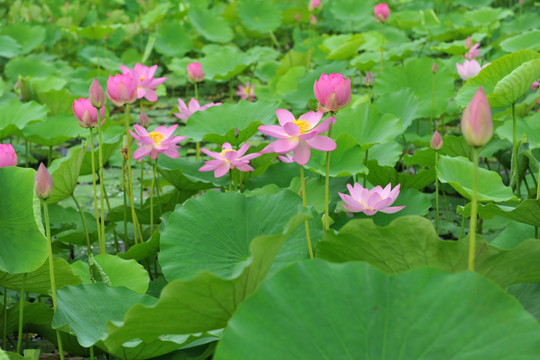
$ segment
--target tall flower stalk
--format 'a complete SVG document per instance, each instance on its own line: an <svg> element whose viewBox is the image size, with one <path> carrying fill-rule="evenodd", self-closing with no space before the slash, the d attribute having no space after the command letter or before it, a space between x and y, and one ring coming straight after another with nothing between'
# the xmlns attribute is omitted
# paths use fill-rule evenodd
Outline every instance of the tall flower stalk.
<svg viewBox="0 0 540 360"><path fill-rule="evenodd" d="M439 196L438 173L438 168L439 150L443 147L443 142L442 138L436 129L430 142L430 147L435 150L435 184L436 214L436 230L438 237L440 232L439 229Z"/></svg>
<svg viewBox="0 0 540 360"><path fill-rule="evenodd" d="M304 171L303 165L300 165L300 173L301 189L303 206L307 208L307 199L305 182ZM313 259L314 256L312 246L309 227L309 223L308 220L305 220L305 228L308 251L310 259Z"/></svg>
<svg viewBox="0 0 540 360"><path fill-rule="evenodd" d="M380 22L382 26L382 31L381 29L382 36L380 52L381 52L380 67L380 73L384 72L383 71L384 49L385 36L384 31L384 25L390 14L389 6L385 3L381 3L374 6L374 11L375 21Z"/></svg>

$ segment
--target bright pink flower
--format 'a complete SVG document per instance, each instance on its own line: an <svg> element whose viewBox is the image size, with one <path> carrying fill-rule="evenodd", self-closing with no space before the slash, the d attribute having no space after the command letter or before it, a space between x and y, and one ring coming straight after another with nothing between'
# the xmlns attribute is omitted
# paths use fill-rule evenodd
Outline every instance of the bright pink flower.
<svg viewBox="0 0 540 360"><path fill-rule="evenodd" d="M491 112L489 103L482 87L480 87L473 97L469 105L465 109L462 115L461 122L461 129L466 140L469 146L475 146L479 147L485 145L491 139L493 132L493 126L491 118Z"/></svg>
<svg viewBox="0 0 540 360"><path fill-rule="evenodd" d="M125 104L129 104L134 103L137 99L137 80L130 74L117 74L114 76L109 76L107 83L107 94L112 103L116 106L122 106Z"/></svg>
<svg viewBox="0 0 540 360"><path fill-rule="evenodd" d="M205 164L198 171L214 171L214 176L218 178L225 175L231 169L237 169L244 172L255 170L249 165L249 160L253 159L261 155L260 153L254 153L243 156L249 148L249 143L245 143L238 151L234 150L229 143L223 143L222 150L220 153L210 151L206 149L201 149L202 152L214 159L214 160L205 161Z"/></svg>
<svg viewBox="0 0 540 360"><path fill-rule="evenodd" d="M164 126L159 126L151 132L149 132L143 127L135 124L134 127L136 134L130 130L130 134L137 140L140 142L136 144L140 147L133 154L134 159L139 160L148 155L150 155L150 159L156 159L160 152L171 158L178 158L179 154L177 149L181 147L177 145L177 143L186 139L184 136L171 136L178 126L177 124L176 124L168 128Z"/></svg>
<svg viewBox="0 0 540 360"><path fill-rule="evenodd" d="M531 90L535 91L540 88L540 82L536 81L534 81L531 86Z"/></svg>
<svg viewBox="0 0 540 360"><path fill-rule="evenodd" d="M379 185L370 190L362 187L359 183L355 183L353 188L349 183L347 185L350 195L338 193L341 198L345 203L343 207L352 212L362 212L369 216L374 214L379 211L391 214L403 209L406 206L391 206L395 201L399 194L400 188L400 183L392 190L390 182L384 189Z"/></svg>
<svg viewBox="0 0 540 360"><path fill-rule="evenodd" d="M348 105L351 99L351 89L350 78L345 79L341 73L333 73L329 75L322 73L319 80L314 82L314 94L319 103L319 111L326 112L330 111L334 112Z"/></svg>
<svg viewBox="0 0 540 360"><path fill-rule="evenodd" d="M98 113L96 108L92 104L90 99L80 98L73 101L72 108L74 113L78 120L80 126L84 128L97 127L98 125ZM102 107L99 112L101 120L102 119L101 125L103 125L105 121L104 116L105 109L106 108Z"/></svg>
<svg viewBox="0 0 540 360"><path fill-rule="evenodd" d="M45 200L49 198L52 192L53 188L53 181L52 177L44 165L41 163L36 174L35 179L35 185L34 189L37 196L41 199Z"/></svg>
<svg viewBox="0 0 540 360"><path fill-rule="evenodd" d="M385 3L381 3L374 6L374 12L375 20L378 22L385 22L388 18L390 14L389 6Z"/></svg>
<svg viewBox="0 0 540 360"><path fill-rule="evenodd" d="M474 60L465 60L463 64L457 63L456 64L457 69L458 73L462 79L464 81L470 78L474 77L484 68L489 65L491 64L489 63L485 64L484 66L480 66L480 65L477 61L473 59Z"/></svg>
<svg viewBox="0 0 540 360"><path fill-rule="evenodd" d="M237 91L236 90L236 94L240 96L241 100L246 100L253 101L256 95L255 94L255 84L251 85L250 82L246 82L245 86L240 84Z"/></svg>
<svg viewBox="0 0 540 360"><path fill-rule="evenodd" d="M192 98L189 103L189 108L182 99L178 98L179 105L178 107L179 113L174 113L174 115L180 119L187 121L190 116L194 113L198 111L204 111L208 108L214 106L218 106L222 104L221 102L215 103L211 103L201 106L195 98Z"/></svg>
<svg viewBox="0 0 540 360"><path fill-rule="evenodd" d="M280 125L263 125L259 126L258 130L268 135L278 138L279 139L271 143L260 152L263 153L269 153L274 152L280 154L284 154L293 151L294 157L294 161L301 165L305 165L309 161L310 155L310 148L322 151L332 151L336 149L336 143L330 137L319 135L328 131L331 122L335 122L335 118L331 117L325 120L320 125L319 123L323 116L323 112L309 112L301 115L297 121L293 114L284 109L278 109L276 112Z"/></svg>
<svg viewBox="0 0 540 360"><path fill-rule="evenodd" d="M443 140L441 136L436 129L435 131L430 142L430 147L435 150L439 150L442 148L443 144Z"/></svg>
<svg viewBox="0 0 540 360"><path fill-rule="evenodd" d="M96 108L102 108L106 103L106 96L104 92L103 88L100 83L96 78L94 78L89 89L89 98L91 102L92 105Z"/></svg>
<svg viewBox="0 0 540 360"><path fill-rule="evenodd" d="M319 0L310 0L308 7L309 11L313 11L316 7L317 8L321 7L321 1Z"/></svg>
<svg viewBox="0 0 540 360"><path fill-rule="evenodd" d="M125 66L121 65L120 67L123 74L131 74L137 83L137 98L145 97L148 101L154 102L158 100L157 95L155 91L158 86L166 81L168 79L166 77L154 78L154 75L157 69L157 64L149 67L137 63L133 69L130 69Z"/></svg>
<svg viewBox="0 0 540 360"><path fill-rule="evenodd" d="M15 166L17 165L17 156L15 151L12 145L10 144L0 144L0 168L2 167Z"/></svg>
<svg viewBox="0 0 540 360"><path fill-rule="evenodd" d="M193 62L189 64L188 65L187 70L188 78L190 81L195 82L199 82L203 80L205 76L205 74L203 71L202 64L197 62Z"/></svg>

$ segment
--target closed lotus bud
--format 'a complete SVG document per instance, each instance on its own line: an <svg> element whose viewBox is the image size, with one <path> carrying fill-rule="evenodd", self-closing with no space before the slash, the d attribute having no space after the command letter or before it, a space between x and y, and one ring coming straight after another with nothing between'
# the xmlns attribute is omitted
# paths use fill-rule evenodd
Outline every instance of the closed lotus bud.
<svg viewBox="0 0 540 360"><path fill-rule="evenodd" d="M17 156L15 151L12 145L10 144L0 144L0 167L17 166Z"/></svg>
<svg viewBox="0 0 540 360"><path fill-rule="evenodd" d="M102 108L106 103L106 96L104 91L99 81L95 78L94 78L91 85L89 89L89 97L92 105L96 108Z"/></svg>
<svg viewBox="0 0 540 360"><path fill-rule="evenodd" d="M146 128L148 127L150 123L149 124L149 119L145 112L143 111L140 112L139 120L139 124L144 127Z"/></svg>
<svg viewBox="0 0 540 360"><path fill-rule="evenodd" d="M470 36L468 37L467 38L465 42L465 48L469 50L470 49L474 46L473 45L471 37Z"/></svg>
<svg viewBox="0 0 540 360"><path fill-rule="evenodd" d="M443 140L441 136L438 132L439 131L435 131L430 142L430 147L435 150L439 150L442 148L443 144Z"/></svg>
<svg viewBox="0 0 540 360"><path fill-rule="evenodd" d="M323 73L320 77L319 80L314 82L314 94L319 103L319 109L323 112L328 112L330 111L335 112L349 104L351 100L351 87L350 78L345 79L341 73L333 73L328 75Z"/></svg>
<svg viewBox="0 0 540 360"><path fill-rule="evenodd" d="M188 63L187 70L188 79L193 82L199 82L203 80L205 76L205 74L203 71L202 64L197 62L193 62L189 64Z"/></svg>
<svg viewBox="0 0 540 360"><path fill-rule="evenodd" d="M493 127L490 107L486 96L482 88L480 87L473 97L470 103L463 112L461 120L461 128L464 136L469 146L473 146L480 147L486 144L491 139L493 132Z"/></svg>
<svg viewBox="0 0 540 360"><path fill-rule="evenodd" d="M44 165L41 163L36 174L35 181L35 185L34 189L36 194L40 199L45 200L49 198L52 192L53 188L53 181L52 177Z"/></svg>
<svg viewBox="0 0 540 360"><path fill-rule="evenodd" d="M364 84L369 87L373 86L374 82L374 80L372 74L369 72L367 72L367 73L364 80Z"/></svg>
<svg viewBox="0 0 540 360"><path fill-rule="evenodd" d="M436 73L438 70L438 66L436 62L434 62L432 66L432 73Z"/></svg>
<svg viewBox="0 0 540 360"><path fill-rule="evenodd" d="M381 3L374 6L374 12L375 20L378 22L386 22L390 14L389 6L385 3Z"/></svg>

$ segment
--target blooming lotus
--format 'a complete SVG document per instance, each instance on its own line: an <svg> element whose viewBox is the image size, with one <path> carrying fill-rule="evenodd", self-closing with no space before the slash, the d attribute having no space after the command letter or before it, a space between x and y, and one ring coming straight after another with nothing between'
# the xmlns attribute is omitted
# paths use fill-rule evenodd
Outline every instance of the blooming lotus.
<svg viewBox="0 0 540 360"><path fill-rule="evenodd" d="M120 67L123 74L131 74L136 81L137 85L137 98L142 98L144 97L148 100L154 102L158 100L157 95L155 92L156 88L167 80L167 77L155 78L154 79L154 75L157 69L157 64L149 67L137 63L133 69L130 69L125 66L121 65Z"/></svg>
<svg viewBox="0 0 540 360"><path fill-rule="evenodd" d="M137 99L137 82L135 78L130 74L117 74L114 76L109 76L107 83L107 94L112 103L116 106L122 106L125 104L129 104L134 103Z"/></svg>
<svg viewBox="0 0 540 360"><path fill-rule="evenodd" d="M361 186L358 182L353 185L347 184L350 195L338 193L341 198L345 203L343 207L352 212L362 212L369 216L373 215L379 211L385 213L394 213L404 208L406 206L391 206L395 201L399 194L400 188L400 183L392 190L390 182L384 189L379 185L370 190Z"/></svg>
<svg viewBox="0 0 540 360"><path fill-rule="evenodd" d="M310 148L322 151L332 151L336 149L336 143L330 137L319 135L327 131L331 123L335 121L335 117L330 117L319 124L323 114L322 112L309 112L301 115L297 121L293 114L284 109L278 109L276 112L280 125L265 125L259 126L258 130L265 134L278 138L279 139L271 143L260 152L267 153L274 152L280 154L284 154L293 151L293 157L294 161L301 165L305 165L309 161L310 155Z"/></svg>
<svg viewBox="0 0 540 360"><path fill-rule="evenodd" d="M334 112L348 105L351 99L351 89L350 78L345 79L341 73L333 73L329 75L322 73L319 80L314 82L314 94L319 103L319 111L326 112L330 111Z"/></svg>
<svg viewBox="0 0 540 360"><path fill-rule="evenodd" d="M204 111L208 108L214 106L218 106L222 104L221 102L215 103L211 103L201 106L195 98L192 98L189 103L189 108L186 104L182 99L178 98L179 105L178 107L179 113L174 113L174 115L180 119L187 121L190 116L194 113L198 111Z"/></svg>
<svg viewBox="0 0 540 360"><path fill-rule="evenodd" d="M15 151L12 145L10 144L0 144L0 168L2 167L15 166L17 165L17 156Z"/></svg>
<svg viewBox="0 0 540 360"><path fill-rule="evenodd" d="M457 69L458 73L462 79L464 81L472 77L475 77L481 70L482 69L489 65L490 63L485 64L484 66L480 66L480 65L477 61L473 59L474 60L465 60L463 64L457 63L456 64Z"/></svg>
<svg viewBox="0 0 540 360"><path fill-rule="evenodd" d="M203 71L202 64L197 62L193 62L189 64L188 63L187 70L188 79L193 82L199 82L203 80L205 76L205 74Z"/></svg>
<svg viewBox="0 0 540 360"><path fill-rule="evenodd" d="M177 149L181 147L177 145L177 143L186 139L184 136L171 136L178 126L177 124L176 124L168 128L164 126L159 126L149 133L144 127L138 125L134 125L135 132L129 131L133 138L140 142L136 143L139 147L133 154L134 159L139 160L148 155L150 155L150 159L156 159L160 152L171 158L178 158L179 154Z"/></svg>
<svg viewBox="0 0 540 360"><path fill-rule="evenodd" d="M214 159L214 160L205 161L205 164L198 171L214 171L214 176L218 178L225 175L231 169L237 169L243 172L251 171L255 170L250 166L249 161L261 155L260 153L254 153L243 156L249 148L249 143L245 143L238 151L234 150L229 143L223 143L222 150L220 153L210 151L206 149L201 149L202 152Z"/></svg>
<svg viewBox="0 0 540 360"><path fill-rule="evenodd" d="M250 85L250 82L246 82L245 86L243 85L239 85L236 94L240 96L241 100L246 100L253 101L255 97L255 85Z"/></svg>
<svg viewBox="0 0 540 360"><path fill-rule="evenodd" d="M310 0L308 7L309 11L312 11L317 8L320 8L321 6L322 5L320 0Z"/></svg>
<svg viewBox="0 0 540 360"><path fill-rule="evenodd" d="M478 57L480 57L480 52L481 50L479 49L480 45L480 43L476 43L476 44L472 46L466 54L464 54L464 57L470 60L472 60Z"/></svg>
<svg viewBox="0 0 540 360"><path fill-rule="evenodd" d="M93 105L90 99L80 98L73 101L72 107L74 114L77 118L80 126L84 128L96 127L98 124L98 111ZM99 111L99 116L102 120L101 125L105 122L104 116L105 108L101 107Z"/></svg>
<svg viewBox="0 0 540 360"><path fill-rule="evenodd" d="M390 14L389 6L385 3L381 3L374 6L374 11L375 21L380 22L386 22Z"/></svg>

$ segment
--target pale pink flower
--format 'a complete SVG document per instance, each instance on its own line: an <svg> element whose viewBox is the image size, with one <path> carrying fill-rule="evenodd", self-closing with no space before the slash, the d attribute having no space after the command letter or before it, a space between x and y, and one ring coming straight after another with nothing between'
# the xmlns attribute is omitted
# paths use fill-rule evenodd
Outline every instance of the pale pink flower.
<svg viewBox="0 0 540 360"><path fill-rule="evenodd" d="M310 0L308 7L309 11L313 11L316 8L320 8L321 6L321 1L319 0Z"/></svg>
<svg viewBox="0 0 540 360"><path fill-rule="evenodd" d="M77 118L80 126L84 128L97 127L98 125L98 113L97 109L93 106L90 99L80 98L73 101L72 107L74 114ZM104 107L101 107L99 113L101 121L101 125L103 125L105 121L104 117L105 109Z"/></svg>
<svg viewBox="0 0 540 360"><path fill-rule="evenodd" d="M199 82L203 80L205 76L205 74L203 71L202 64L197 62L193 62L189 64L188 63L187 70L188 79L193 82Z"/></svg>
<svg viewBox="0 0 540 360"><path fill-rule="evenodd" d="M531 90L535 91L539 89L540 87L540 82L536 81L534 81L531 86Z"/></svg>
<svg viewBox="0 0 540 360"><path fill-rule="evenodd" d="M40 199L45 200L49 198L52 192L53 188L53 180L51 175L46 168L41 162L35 177L35 185L34 189L36 194Z"/></svg>
<svg viewBox="0 0 540 360"><path fill-rule="evenodd" d="M102 108L106 103L106 96L104 92L103 88L100 83L96 78L94 78L89 89L89 98L91 102L92 105L96 108Z"/></svg>
<svg viewBox="0 0 540 360"><path fill-rule="evenodd" d="M112 103L116 106L122 106L125 104L129 104L134 103L137 99L137 82L135 78L130 74L117 74L114 76L109 76L107 83L107 94Z"/></svg>
<svg viewBox="0 0 540 360"><path fill-rule="evenodd" d="M435 131L430 142L430 147L435 150L439 150L442 148L443 144L443 140L441 136L436 129Z"/></svg>
<svg viewBox="0 0 540 360"><path fill-rule="evenodd" d="M469 105L465 109L462 115L461 122L461 130L469 146L473 146L480 147L486 144L491 139L493 132L493 125L492 123L490 106L482 87L480 87L473 97Z"/></svg>
<svg viewBox="0 0 540 360"><path fill-rule="evenodd" d="M458 73L460 76L464 81L470 78L474 77L484 68L489 65L491 64L489 63L485 64L484 66L480 66L480 65L477 61L473 59L474 60L465 60L463 64L457 63L456 64L457 69Z"/></svg>
<svg viewBox="0 0 540 360"><path fill-rule="evenodd" d="M310 23L313 25L317 24L317 19L315 15L311 14L310 17Z"/></svg>
<svg viewBox="0 0 540 360"><path fill-rule="evenodd" d="M156 88L167 80L167 77L155 78L154 79L154 75L157 69L157 64L149 67L137 63L133 69L130 69L123 65L120 66L123 74L131 74L137 83L137 98L139 99L144 97L149 101L154 102L158 100L157 95L155 92Z"/></svg>
<svg viewBox="0 0 540 360"><path fill-rule="evenodd" d="M251 85L250 82L246 82L245 86L240 84L237 91L236 90L236 94L240 96L241 100L246 100L253 101L255 97L255 84Z"/></svg>
<svg viewBox="0 0 540 360"><path fill-rule="evenodd" d="M178 126L177 124L176 124L168 128L164 126L159 126L149 133L144 127L138 125L134 125L135 133L130 130L130 134L140 143L136 143L139 147L133 154L134 159L139 160L148 155L150 155L150 159L156 159L160 152L171 158L178 158L179 154L177 149L181 147L177 145L177 143L186 139L184 136L171 136Z"/></svg>
<svg viewBox="0 0 540 360"><path fill-rule="evenodd" d="M374 12L375 20L378 22L386 22L390 14L389 6L385 3L381 3L374 6Z"/></svg>
<svg viewBox="0 0 540 360"><path fill-rule="evenodd" d="M331 73L330 75L322 73L319 80L314 82L314 94L319 103L319 111L326 112L330 111L334 112L348 105L351 100L351 87L350 78L345 79L341 73Z"/></svg>
<svg viewBox="0 0 540 360"><path fill-rule="evenodd" d="M465 46L468 50L468 51L465 55L464 53L464 57L470 60L472 60L478 57L480 57L480 54L481 50L479 48L481 44L479 42L469 47ZM470 38L471 37L467 38L470 39Z"/></svg>
<svg viewBox="0 0 540 360"><path fill-rule="evenodd" d="M250 166L249 161L261 155L260 153L254 153L243 156L249 148L249 142L242 145L238 151L234 150L230 144L231 143L223 143L222 150L220 153L210 151L206 149L201 149L202 152L214 159L214 160L205 161L205 164L198 171L214 171L214 176L218 178L225 175L231 169L237 169L242 172L253 171L254 169Z"/></svg>
<svg viewBox="0 0 540 360"><path fill-rule="evenodd" d="M274 152L280 154L284 154L293 151L293 157L294 161L301 165L305 165L309 161L311 148L322 151L332 151L336 149L336 143L330 137L319 135L328 131L331 122L335 122L335 117L330 117L319 124L323 114L322 112L309 112L301 115L297 121L293 114L287 110L279 108L276 112L280 125L263 125L259 126L258 130L268 135L278 138L279 139L271 143L260 152L263 153L269 153Z"/></svg>
<svg viewBox="0 0 540 360"><path fill-rule="evenodd" d="M0 168L5 167L12 166L16 166L17 164L17 156L15 151L12 145L10 144L0 144Z"/></svg>
<svg viewBox="0 0 540 360"><path fill-rule="evenodd" d="M395 201L399 194L400 188L400 183L392 190L390 182L384 189L378 185L371 190L364 188L358 183L354 183L354 186L347 184L350 195L338 193L341 198L345 203L343 207L352 212L362 212L369 216L373 215L379 211L381 212L390 214L401 210L406 206L391 206Z"/></svg>
<svg viewBox="0 0 540 360"><path fill-rule="evenodd" d="M372 74L368 71L364 79L364 84L369 87L373 86L374 82L374 79Z"/></svg>
<svg viewBox="0 0 540 360"><path fill-rule="evenodd" d="M222 104L221 102L215 103L211 103L201 106L195 98L192 98L189 103L189 108L186 104L182 99L178 98L179 105L178 106L179 113L174 113L174 115L180 119L187 121L190 116L194 113L198 111L204 111L210 107L214 106L218 106Z"/></svg>

